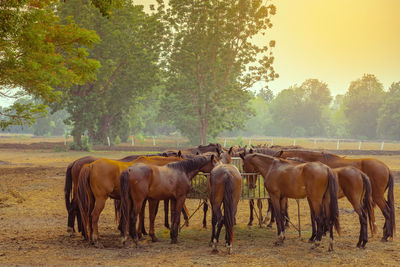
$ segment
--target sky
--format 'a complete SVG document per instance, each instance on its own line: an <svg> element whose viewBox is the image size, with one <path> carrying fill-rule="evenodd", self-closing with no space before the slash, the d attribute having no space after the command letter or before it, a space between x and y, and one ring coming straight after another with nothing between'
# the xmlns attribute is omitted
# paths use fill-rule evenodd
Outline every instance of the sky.
<svg viewBox="0 0 400 267"><path fill-rule="evenodd" d="M267 85L276 94L294 84L299 85L307 79L316 78L327 83L333 95L346 93L350 82L362 77L366 73L375 75L383 84L386 91L393 82L400 81L400 0L270 0L277 8L277 14L272 17L273 26L269 34L262 38L258 38L256 42L262 44L271 40L276 40L276 46L273 51L275 58L274 67L280 77ZM155 0L136 0L135 3L144 4L147 8L150 3L155 3ZM4 99L0 98L0 105L5 105ZM256 86L255 90L261 86Z"/></svg>
<svg viewBox="0 0 400 267"><path fill-rule="evenodd" d="M308 78L317 78L327 83L333 95L346 93L351 81L361 78L365 73L374 74L383 84L386 91L393 82L400 81L400 0L276 0L271 2L277 6L277 13L272 19L273 25L269 38L276 40L276 46L273 51L275 56L274 69L279 73L280 77L268 85L276 93L294 84L300 84Z"/></svg>

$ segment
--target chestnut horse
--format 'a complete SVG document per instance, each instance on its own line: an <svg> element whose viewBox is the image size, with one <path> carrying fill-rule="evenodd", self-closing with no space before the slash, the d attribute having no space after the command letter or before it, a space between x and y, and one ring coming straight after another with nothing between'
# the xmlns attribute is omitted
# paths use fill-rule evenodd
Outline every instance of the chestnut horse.
<svg viewBox="0 0 400 267"><path fill-rule="evenodd" d="M138 238L136 231L136 219L144 200L148 198L150 211L150 228L149 233L153 242L157 241L154 232L154 224L155 216L153 211L158 200L171 199L171 211L172 223L170 233L171 243L177 243L178 229L180 221L180 214L187 195L190 189L190 180L199 172L210 172L216 163L218 157L213 154L209 155L203 155L197 156L192 159L183 160L178 162L168 164L164 166L158 166L147 164L136 164L123 171L120 178L121 208L122 244L126 243L128 230L135 243L137 244Z"/></svg>
<svg viewBox="0 0 400 267"><path fill-rule="evenodd" d="M85 233L85 237L89 237L89 241L93 242L98 247L102 247L101 243L98 240L98 221L100 214L104 208L106 200L110 197L114 199L120 199L120 176L122 171L123 171L133 164L144 163L150 163L158 165L163 165L183 159L179 157L161 157L157 156L151 157L146 157L142 156L131 162L123 162L107 159L99 159L89 164L85 164L82 168L78 180L78 203L82 219L83 231Z"/></svg>
<svg viewBox="0 0 400 267"><path fill-rule="evenodd" d="M213 248L213 252L217 252L217 245L222 225L225 225L226 233L225 237L228 250L228 254L231 254L233 237L233 229L237 207L241 195L242 187L242 177L237 167L231 164L232 146L228 152L224 152L221 157L222 157L221 161L217 164L211 172L208 181L208 192L210 201L212 208L212 228L211 243ZM222 203L224 208L224 214L222 217L221 207Z"/></svg>
<svg viewBox="0 0 400 267"><path fill-rule="evenodd" d="M325 229L328 229L330 233L329 251L333 250L333 225L338 233L340 233L339 217L337 197L338 191L338 186L336 176L329 167L321 163L316 162L312 162L300 164L293 164L286 160L272 157L267 155L255 153L246 155L244 152L241 156L243 160L243 169L247 172L259 172L264 178L264 185L268 192L276 215L278 234L278 240L274 243L278 245L282 244L285 237L285 231L284 222L282 217L287 198L291 198L298 199L307 197L311 211L317 223L317 230L316 239L313 247L317 247L320 243Z"/></svg>
<svg viewBox="0 0 400 267"><path fill-rule="evenodd" d="M357 168L363 172L369 177L371 185L373 203L378 205L385 219L385 223L383 229L383 236L381 241L385 242L390 236L392 239L395 231L395 219L394 196L394 178L388 166L379 160L371 158L349 159L344 158L331 153L299 150L284 150L276 153L276 156L287 158L298 157L308 162L313 161L319 161L333 168L348 166L352 166ZM388 192L387 197L386 201L384 194L387 188Z"/></svg>
<svg viewBox="0 0 400 267"><path fill-rule="evenodd" d="M67 167L65 183L64 192L66 208L68 213L68 226L67 230L72 236L75 231L74 227L75 217L77 218L78 231L81 232L81 219L78 206L77 199L77 191L78 179L81 168L85 164L91 163L99 159L95 157L90 156L86 156L76 160ZM118 160L124 162L129 162L134 160L141 155L131 155ZM116 212L119 208L119 204L116 200L115 205ZM147 156L152 156L151 154Z"/></svg>

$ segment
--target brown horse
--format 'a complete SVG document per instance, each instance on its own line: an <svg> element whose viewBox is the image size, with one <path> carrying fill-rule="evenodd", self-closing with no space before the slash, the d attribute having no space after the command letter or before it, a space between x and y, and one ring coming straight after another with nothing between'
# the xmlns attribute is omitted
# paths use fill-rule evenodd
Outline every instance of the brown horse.
<svg viewBox="0 0 400 267"><path fill-rule="evenodd" d="M321 162L333 168L348 166L352 166L357 168L363 172L369 177L371 185L373 202L380 208L385 219L385 223L383 229L383 236L381 240L385 242L390 236L392 239L395 231L395 219L394 196L394 178L388 166L379 160L371 158L353 159L347 159L330 153L299 150L285 150L277 152L276 156L287 158L298 157L308 162L315 161ZM386 201L384 194L387 188L388 192L387 197Z"/></svg>
<svg viewBox="0 0 400 267"><path fill-rule="evenodd" d="M231 254L233 237L233 227L238 203L241 195L242 185L242 178L240 172L234 165L230 164L231 162L232 148L230 148L229 152L223 152L221 160L214 168L211 172L208 182L208 193L212 208L212 228L211 243L213 247L213 252L217 252L217 245L222 225L225 225L226 233L225 237L228 250L228 254ZM224 214L222 217L221 207L222 203L224 207Z"/></svg>
<svg viewBox="0 0 400 267"><path fill-rule="evenodd" d="M338 187L336 177L330 168L321 163L314 162L299 164L292 164L288 161L261 154L247 154L243 153L241 156L243 160L243 169L247 172L259 172L264 178L264 185L270 196L274 211L275 211L278 231L278 239L275 244L282 244L285 237L285 233L284 222L282 218L283 211L288 197L298 199L307 197L311 212L315 219L317 224L317 231L316 240L313 247L317 247L320 243L323 234L325 229L329 229L330 233L330 238L329 251L333 250L333 226L335 226L336 232L340 232L338 205L337 201Z"/></svg>
<svg viewBox="0 0 400 267"><path fill-rule="evenodd" d="M194 156L192 155L197 155L209 152L214 152L217 150L221 151L223 150L221 145L218 143L211 143L207 145L199 145L198 147L188 148L183 150L179 150L184 158L191 158ZM178 150L166 150L168 151L164 151L165 155L170 156L176 156L178 152Z"/></svg>
<svg viewBox="0 0 400 267"><path fill-rule="evenodd" d="M137 244L138 238L136 231L136 219L144 200L148 198L150 210L155 210L155 205L158 200L171 199L171 211L172 223L170 233L171 243L177 243L178 229L180 221L180 214L187 195L190 188L190 181L199 171L206 172L210 172L216 163L218 157L213 154L211 155L205 155L197 156L192 159L183 160L179 162L171 163L164 166L158 166L147 164L136 164L123 171L120 178L121 208L122 244L126 242L128 230L135 243ZM157 241L154 232L154 222L155 218L154 213L150 211L150 226L149 235L152 237L152 241Z"/></svg>
<svg viewBox="0 0 400 267"><path fill-rule="evenodd" d="M75 231L74 227L75 217L77 218L78 231L81 232L81 219L78 206L77 199L77 193L78 179L80 171L83 165L94 162L100 158L90 156L86 156L76 160L67 167L65 183L64 192L66 208L68 213L68 226L67 230L72 236ZM132 161L136 159L142 155L130 155L116 161L128 162ZM114 201L116 213L116 217L118 217L117 211L119 210L119 204L118 200ZM145 155L148 156L159 156L158 155Z"/></svg>
<svg viewBox="0 0 400 267"><path fill-rule="evenodd" d="M114 199L120 199L120 176L122 171L123 171L133 164L144 163L151 163L157 165L164 165L176 161L183 160L179 157L161 157L157 156L153 157L146 157L142 156L131 162L123 162L107 159L101 159L97 160L92 163L84 165L81 170L78 180L78 202L81 215L84 233L89 234L89 241L93 242L95 246L102 247L98 240L98 221L100 214L104 208L106 200L110 197Z"/></svg>

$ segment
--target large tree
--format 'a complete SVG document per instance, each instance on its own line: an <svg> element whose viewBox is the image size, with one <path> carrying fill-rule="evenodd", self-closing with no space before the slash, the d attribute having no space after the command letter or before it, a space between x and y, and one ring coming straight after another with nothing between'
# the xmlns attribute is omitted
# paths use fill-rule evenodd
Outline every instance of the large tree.
<svg viewBox="0 0 400 267"><path fill-rule="evenodd" d="M379 111L378 124L378 132L379 136L392 139L399 140L400 138L400 82L392 84L389 89L385 97L385 100Z"/></svg>
<svg viewBox="0 0 400 267"><path fill-rule="evenodd" d="M377 126L378 113L379 109L383 103L385 94L383 86L373 74L365 74L363 77L355 81L351 82L350 86L344 98L343 105L344 112L349 122L349 129L351 134L355 137L375 138L377 136L376 132Z"/></svg>
<svg viewBox="0 0 400 267"><path fill-rule="evenodd" d="M265 42L260 46L254 43L254 37L265 35L268 29L272 27L271 19L276 10L274 5L264 5L263 1L247 0L213 0L209 1L195 0L185 1L169 0L167 10L162 4L159 10L163 13L165 21L171 31L166 43L168 47L165 54L167 75L166 92L161 111L162 118L169 120L185 135L194 143L206 144L207 137L214 137L223 130L243 126L244 122L252 113L249 103L251 96L247 90L257 81L268 82L277 76L272 66L274 59L269 49L275 45L275 41Z"/></svg>
<svg viewBox="0 0 400 267"><path fill-rule="evenodd" d="M90 50L90 56L100 61L102 65L97 76L97 80L88 84L75 86L66 91L63 103L71 115L69 121L73 126L72 134L76 143L79 144L81 135L87 130L92 141L105 143L108 135L112 141L118 134L123 140L129 136L131 128L137 128L142 113L144 100L158 82L160 42L163 31L162 25L158 20L156 14L150 15L143 13L143 6L135 6L129 1L125 1L123 7L113 9L112 16L108 18L103 16L89 1L81 0L68 0L65 4L59 5L59 13L67 21L71 15L76 23L88 29L95 30L101 38L101 43Z"/></svg>
<svg viewBox="0 0 400 267"><path fill-rule="evenodd" d="M59 100L60 94L53 89L57 87L63 87L67 88L75 84L82 84L95 79L95 73L100 64L95 60L87 58L88 54L86 48L100 41L95 32L81 28L71 21L60 25L59 18L51 6L58 1L52 0L45 1L27 0L16 1L12 0L2 0L0 7L0 98L18 99L27 96L31 96L49 103ZM4 129L11 125L33 124L37 114L45 115L47 107L43 104L23 103L16 101L10 106L1 110L0 128Z"/></svg>

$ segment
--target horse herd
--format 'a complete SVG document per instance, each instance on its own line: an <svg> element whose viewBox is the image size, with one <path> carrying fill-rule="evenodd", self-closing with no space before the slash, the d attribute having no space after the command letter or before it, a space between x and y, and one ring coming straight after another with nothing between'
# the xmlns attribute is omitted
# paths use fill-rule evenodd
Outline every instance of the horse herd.
<svg viewBox="0 0 400 267"><path fill-rule="evenodd" d="M357 247L364 248L368 240L368 223L372 234L376 233L374 206L378 205L385 219L382 241L392 238L395 232L394 181L392 173L384 163L373 158L355 159L348 159L330 153L311 151L296 147L254 147L250 149L238 147L222 148L220 144L210 144L180 151L167 151L156 155L140 156L130 156L117 160L90 157L83 157L70 164L67 169L64 192L66 206L68 213L68 232L75 233L74 224L76 217L78 229L86 240L97 247L101 247L98 230L98 220L108 198L114 199L115 215L121 235L121 241L124 245L129 234L137 245L143 234L147 234L144 225L144 212L147 201L149 203L150 235L153 242L157 241L154 229L154 223L160 200L164 200L165 226L170 229L171 243L177 243L181 211L187 221L186 197L190 189L190 182L199 172L210 173L207 183L208 195L212 208L212 232L210 244L216 253L221 228L225 225L225 236L228 253L232 252L233 230L238 203L242 190L242 175L232 163L232 156L241 156L243 171L247 173L260 173L264 178L264 185L269 194L270 208L272 212L271 221L276 220L278 235L275 245L281 245L285 238L285 224L288 220L287 209L287 198L297 199L306 198L310 208L312 231L310 239L313 244L312 248L318 247L324 234L329 232L329 251L333 250L333 227L340 234L338 199L345 196L352 205L360 220L360 232ZM171 225L169 225L169 200L171 204ZM139 224L137 228L137 219L139 215ZM387 200L384 198L387 190ZM221 207L223 203L223 214Z"/></svg>

